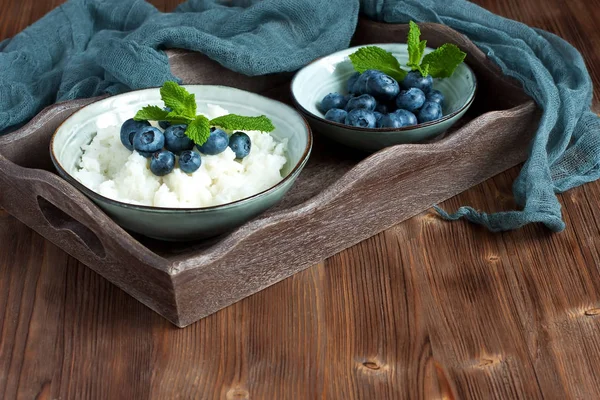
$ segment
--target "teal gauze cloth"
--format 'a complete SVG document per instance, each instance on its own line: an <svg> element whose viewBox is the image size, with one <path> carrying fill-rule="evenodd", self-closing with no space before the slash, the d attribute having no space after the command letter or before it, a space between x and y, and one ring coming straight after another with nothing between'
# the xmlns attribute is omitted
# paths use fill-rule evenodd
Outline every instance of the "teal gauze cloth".
<svg viewBox="0 0 600 400"><path fill-rule="evenodd" d="M318 57L347 47L356 26L360 7L358 1L336 0L227 0L191 0L182 4L172 13L161 13L153 5L141 0L69 0L11 39L0 42L0 133L5 133L25 123L44 107L55 102L162 85L167 80L177 80L170 71L167 57L162 48L184 48L204 53L229 68L248 75L257 75L298 69Z"/></svg>
<svg viewBox="0 0 600 400"><path fill-rule="evenodd" d="M371 18L391 23L434 22L445 24L467 35L507 74L519 80L544 111L539 128L531 145L530 155L514 185L515 199L522 210L488 214L463 206L453 215L437 209L447 219L465 218L495 231L515 229L532 222L541 222L555 232L565 228L556 194L600 177L600 120L591 112L592 84L581 55L571 45L554 35L493 14L465 0L285 0L191 0L179 6L174 13L164 14L143 0L70 0L13 38L0 43L0 132L7 133L24 124L44 107L54 102L161 85L164 81L177 79L170 72L167 58L162 48L183 48L201 52L233 70L250 75L296 70L316 58L347 47L355 28L360 9Z"/></svg>

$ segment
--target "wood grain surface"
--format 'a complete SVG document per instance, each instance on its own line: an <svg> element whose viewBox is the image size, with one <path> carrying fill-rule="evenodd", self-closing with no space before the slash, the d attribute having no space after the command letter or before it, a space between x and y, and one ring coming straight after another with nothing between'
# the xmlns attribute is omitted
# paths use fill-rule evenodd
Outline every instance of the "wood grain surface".
<svg viewBox="0 0 600 400"><path fill-rule="evenodd" d="M568 229L556 235L534 225L515 232L494 234L464 222L446 223L425 212L181 331L5 213L0 210L0 398L5 399L189 399L385 399L424 398L529 399L600 398L600 378L595 370L600 356L600 208L600 182L591 183L560 196ZM600 84L600 0L478 0L490 10L561 35L583 51L597 89ZM512 208L511 185L518 172L516 167L441 204L450 210L466 203L492 212ZM62 1L4 0L0 4L0 40L15 34ZM162 10L171 10L177 1L153 1Z"/></svg>

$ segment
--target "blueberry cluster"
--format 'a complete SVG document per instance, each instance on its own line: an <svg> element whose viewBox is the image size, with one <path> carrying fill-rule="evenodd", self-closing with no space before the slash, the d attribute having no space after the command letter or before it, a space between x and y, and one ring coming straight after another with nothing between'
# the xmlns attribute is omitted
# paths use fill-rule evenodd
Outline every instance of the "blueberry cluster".
<svg viewBox="0 0 600 400"><path fill-rule="evenodd" d="M347 82L348 95L343 95L339 93L331 93L325 96L319 105L319 110L324 113L327 120L352 126L367 128L399 128L437 120L443 116L442 109L444 101L444 96L440 91L432 89L433 79L430 75L425 77L418 71L410 71L400 84L394 79L380 71L374 70L368 70L361 74L357 72L350 76Z"/></svg>
<svg viewBox="0 0 600 400"><path fill-rule="evenodd" d="M150 159L150 169L155 176L165 176L173 171L177 162L181 171L191 174L201 167L201 155L193 150L195 144L185 133L187 125L175 125L159 123L164 128L164 132L145 121L136 121L130 118L121 125L120 136L122 144L131 151L136 151L143 156ZM211 128L210 136L202 146L195 145L201 154L214 155L221 153L228 147L232 149L238 159L242 159L250 153L251 143L249 136L242 132L235 132L230 136L223 130L216 128Z"/></svg>

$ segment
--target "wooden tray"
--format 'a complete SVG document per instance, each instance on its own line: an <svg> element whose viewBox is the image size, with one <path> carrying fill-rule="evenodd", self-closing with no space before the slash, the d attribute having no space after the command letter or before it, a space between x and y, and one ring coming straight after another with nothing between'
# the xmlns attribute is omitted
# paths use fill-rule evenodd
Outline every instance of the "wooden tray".
<svg viewBox="0 0 600 400"><path fill-rule="evenodd" d="M18 131L0 138L0 206L76 258L178 326L182 327L263 289L485 180L521 162L526 158L528 145L540 117L535 105L516 84L508 79L465 37L443 26L425 23L422 28L424 38L434 47L449 41L455 43L469 53L467 60L478 76L479 88L476 102L459 126L434 143L394 146L369 155L332 144L316 132L313 154L297 183L279 205L227 235L206 242L186 243L165 243L132 235L120 228L88 199L56 174L51 164L48 152L49 138L60 123L73 113L96 99L70 101L51 106ZM203 55L178 50L169 52L172 71L186 83L224 84L257 92L288 102L290 73L259 77L247 77L227 70ZM357 44L404 41L408 29L403 25L390 25L361 20L353 41Z"/></svg>

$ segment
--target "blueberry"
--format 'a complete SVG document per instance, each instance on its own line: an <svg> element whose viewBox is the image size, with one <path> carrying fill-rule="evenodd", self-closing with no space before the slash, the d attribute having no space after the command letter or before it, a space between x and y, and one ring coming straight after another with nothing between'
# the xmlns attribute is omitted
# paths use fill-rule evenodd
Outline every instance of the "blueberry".
<svg viewBox="0 0 600 400"><path fill-rule="evenodd" d="M201 165L201 159L200 155L192 150L186 150L182 151L179 157L179 168L185 173L190 174L198 170Z"/></svg>
<svg viewBox="0 0 600 400"><path fill-rule="evenodd" d="M228 147L229 139L227 133L220 129L211 128L211 132L209 137L207 141L202 145L197 147L201 153L208 155L214 155L218 154L222 152Z"/></svg>
<svg viewBox="0 0 600 400"><path fill-rule="evenodd" d="M348 125L357 127L370 128L374 128L376 125L376 118L373 112L365 109L358 108L348 112L345 122Z"/></svg>
<svg viewBox="0 0 600 400"><path fill-rule="evenodd" d="M319 109L322 113L326 113L329 110L333 108L344 108L347 102L346 97L338 93L329 93L324 97L319 105Z"/></svg>
<svg viewBox="0 0 600 400"><path fill-rule="evenodd" d="M423 106L419 112L417 116L419 123L431 122L441 118L442 116L442 109L440 105L436 102L428 101Z"/></svg>
<svg viewBox="0 0 600 400"><path fill-rule="evenodd" d="M402 86L407 89L413 88L417 88L421 90L425 93L428 93L432 88L433 83L433 79L430 74L426 77L423 77L419 71L410 71L407 75L403 81Z"/></svg>
<svg viewBox="0 0 600 400"><path fill-rule="evenodd" d="M133 139L133 146L135 150L143 156L147 158L151 157L153 153L163 149L165 141L163 133L157 128L150 126L145 128L138 131L135 135Z"/></svg>
<svg viewBox="0 0 600 400"><path fill-rule="evenodd" d="M159 176L164 176L172 172L174 168L175 164L175 155L171 152L167 150L162 150L156 152L152 154L150 164L150 169L154 175Z"/></svg>
<svg viewBox="0 0 600 400"><path fill-rule="evenodd" d="M401 91L398 95L396 99L396 104L399 109L404 109L409 111L414 112L423 106L426 100L425 93L421 90L417 88L409 88L411 89Z"/></svg>
<svg viewBox="0 0 600 400"><path fill-rule="evenodd" d="M250 152L251 148L251 142L250 138L246 133L242 132L234 132L229 139L229 146L235 154L237 159L242 159L247 156Z"/></svg>
<svg viewBox="0 0 600 400"><path fill-rule="evenodd" d="M378 127L378 124L381 119L381 118L385 115L380 112L376 111L374 111L373 113L375 116L376 120L376 124Z"/></svg>
<svg viewBox="0 0 600 400"><path fill-rule="evenodd" d="M389 76L382 73L373 74L368 80L367 78L367 93L378 99L383 100L391 100L395 98L398 94L400 90L398 82L394 79Z"/></svg>
<svg viewBox="0 0 600 400"><path fill-rule="evenodd" d="M167 127L171 126L171 123L167 121L159 121L158 123L161 128L164 129L169 128ZM173 110L169 107L163 107L163 110L169 112L170 112Z"/></svg>
<svg viewBox="0 0 600 400"><path fill-rule="evenodd" d="M402 119L397 114L393 113L385 115L384 115L379 122L378 121L377 127L384 128L400 128L404 126Z"/></svg>
<svg viewBox="0 0 600 400"><path fill-rule="evenodd" d="M433 89L426 95L426 100L429 101L435 102L439 104L443 107L445 99L445 97L440 91Z"/></svg>
<svg viewBox="0 0 600 400"><path fill-rule="evenodd" d="M173 153L178 154L185 150L190 150L194 148L194 143L189 137L184 134L187 128L187 125L171 125L164 131L165 141L165 148Z"/></svg>
<svg viewBox="0 0 600 400"><path fill-rule="evenodd" d="M359 76L354 84L353 90L351 93L362 95L363 94L369 94L368 85L369 80L373 77L377 75L381 75L382 73L376 70L367 70Z"/></svg>
<svg viewBox="0 0 600 400"><path fill-rule="evenodd" d="M368 94L364 94L357 97L354 97L349 100L346 106L346 110L349 111L356 109L365 109L372 112L375 108L377 103L374 97Z"/></svg>
<svg viewBox="0 0 600 400"><path fill-rule="evenodd" d="M120 132L120 139L122 143L128 150L133 151L133 139L136 133L140 130L151 126L148 121L136 121L132 119L129 119L122 124Z"/></svg>
<svg viewBox="0 0 600 400"><path fill-rule="evenodd" d="M347 115L346 111L341 109L333 108L328 111L325 115L325 119L335 122L343 124Z"/></svg>
<svg viewBox="0 0 600 400"><path fill-rule="evenodd" d="M360 75L360 73L358 72L354 72L349 78L347 82L347 91L350 93L355 93L354 88L354 86L356 82Z"/></svg>
<svg viewBox="0 0 600 400"><path fill-rule="evenodd" d="M417 125L417 122L418 124L417 118L414 113L411 112L403 109L397 109L393 114L400 118L403 124L403 126L410 126Z"/></svg>

